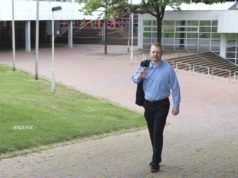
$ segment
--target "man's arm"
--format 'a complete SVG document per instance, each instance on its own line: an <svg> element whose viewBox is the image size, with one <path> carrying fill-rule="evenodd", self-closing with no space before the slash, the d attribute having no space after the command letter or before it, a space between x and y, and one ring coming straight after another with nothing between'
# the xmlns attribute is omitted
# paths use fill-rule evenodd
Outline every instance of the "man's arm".
<svg viewBox="0 0 238 178"><path fill-rule="evenodd" d="M180 100L181 102L180 88L176 75L176 74L173 68L171 66L170 75L170 88L172 89L173 105L172 113L173 115L177 115L179 114Z"/></svg>

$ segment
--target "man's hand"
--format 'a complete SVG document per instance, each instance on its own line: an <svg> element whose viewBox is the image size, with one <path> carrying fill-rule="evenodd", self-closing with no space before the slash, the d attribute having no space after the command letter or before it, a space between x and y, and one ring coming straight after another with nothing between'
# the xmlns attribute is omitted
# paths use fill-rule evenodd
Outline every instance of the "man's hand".
<svg viewBox="0 0 238 178"><path fill-rule="evenodd" d="M172 113L174 116L179 114L179 109L175 108L173 108L172 111Z"/></svg>
<svg viewBox="0 0 238 178"><path fill-rule="evenodd" d="M144 68L140 71L139 78L140 79L144 78L147 74L146 69L146 67L142 67Z"/></svg>

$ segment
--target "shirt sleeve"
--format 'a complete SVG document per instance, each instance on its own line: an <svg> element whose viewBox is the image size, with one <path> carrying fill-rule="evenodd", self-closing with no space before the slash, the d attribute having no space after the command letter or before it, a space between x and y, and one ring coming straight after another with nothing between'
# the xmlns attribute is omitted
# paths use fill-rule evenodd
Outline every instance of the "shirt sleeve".
<svg viewBox="0 0 238 178"><path fill-rule="evenodd" d="M142 68L140 65L139 67L134 74L133 73L132 79L134 83L140 83L142 79L139 79L139 75L141 70L142 70Z"/></svg>
<svg viewBox="0 0 238 178"><path fill-rule="evenodd" d="M173 108L179 109L180 105L181 97L180 91L180 87L177 79L176 74L173 68L171 67L170 73L169 78L170 76L169 82L170 80L170 87L172 91L173 103Z"/></svg>

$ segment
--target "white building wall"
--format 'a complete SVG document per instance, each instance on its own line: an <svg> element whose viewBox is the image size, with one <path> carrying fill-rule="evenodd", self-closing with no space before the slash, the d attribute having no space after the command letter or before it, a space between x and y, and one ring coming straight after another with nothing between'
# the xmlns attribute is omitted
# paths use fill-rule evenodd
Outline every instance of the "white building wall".
<svg viewBox="0 0 238 178"><path fill-rule="evenodd" d="M218 20L219 17L221 13L223 13L226 11L166 11L164 18L164 20ZM149 14L142 14L144 15L139 15L141 20L149 20L154 19L155 21L155 17L154 17Z"/></svg>
<svg viewBox="0 0 238 178"><path fill-rule="evenodd" d="M201 11L179 11L181 12L175 11L168 11L165 13L164 20L217 20L221 11L203 11L199 10Z"/></svg>
<svg viewBox="0 0 238 178"><path fill-rule="evenodd" d="M197 10L190 11L166 11L164 18L164 20L213 20L217 20L218 22L218 33L238 33L238 11L236 10L218 10L214 11L204 10L205 11L199 10L195 11ZM143 20L152 20L152 19L156 20L155 17L154 17L149 14L145 14L143 15L139 15L138 34L138 38L140 39L138 42L138 47L141 48L143 47Z"/></svg>
<svg viewBox="0 0 238 178"><path fill-rule="evenodd" d="M226 34L221 34L220 45L220 51L219 55L224 58L226 58L226 45L227 39L226 38Z"/></svg>
<svg viewBox="0 0 238 178"><path fill-rule="evenodd" d="M203 11L199 10L189 10L187 11L166 11L164 18L164 20L175 20L173 21L180 20L218 20L221 13L223 13L226 11L211 11L207 10ZM138 27L138 47L139 49L143 49L143 21L146 20L156 20L156 18L149 14L138 15L139 20Z"/></svg>
<svg viewBox="0 0 238 178"><path fill-rule="evenodd" d="M199 10L189 10L187 11L166 11L164 18L164 20L204 20L218 20L221 14L222 14L226 11L221 10L219 11L215 11L203 10L205 11ZM156 20L156 18L149 14L138 15L139 20L138 27L138 45L137 45L139 49L143 49L143 21L146 20Z"/></svg>
<svg viewBox="0 0 238 178"><path fill-rule="evenodd" d="M226 11L219 15L218 22L218 33L238 33L238 10L228 10L230 11Z"/></svg>
<svg viewBox="0 0 238 178"><path fill-rule="evenodd" d="M52 13L51 8L57 6L61 6L63 10L56 12L55 13L55 20L70 20L93 19L97 19L98 17L99 12L95 13L91 16L86 16L81 12L78 10L83 6L78 3L68 2L61 2L45 1L41 1L39 2L40 6L39 20L51 20L52 18ZM15 0L15 20L22 21L36 20L36 1L30 0ZM0 0L0 21L11 21L12 17L12 7L11 0Z"/></svg>
<svg viewBox="0 0 238 178"><path fill-rule="evenodd" d="M166 10L166 12L163 20L168 21L213 21L212 24L212 28L216 26L213 22L218 22L217 23L217 31L211 31L210 39L201 37L201 41L199 36L196 45L198 46L197 50L200 50L200 47L204 47L211 46L207 49L218 53L222 57L228 59L235 64L238 64L238 20L238 2L237 5L237 9L235 10L229 8L235 3L226 3L215 6L217 5L209 6L211 7L206 9L204 8L200 9L196 7L188 9L182 7L182 11L176 11ZM151 38L151 43L153 40L153 36L155 32L152 30L148 30L150 25L145 25L145 35L144 30L143 21L148 20L148 21L155 20L155 17L148 14L143 15L139 15L138 32L138 48L142 49L148 47L146 46L150 43L147 41ZM200 32L201 29L196 27L199 31L198 30L199 34L206 33L206 31ZM206 46L205 41L211 40L209 44ZM170 39L167 37L170 41L176 38L175 36ZM149 37L148 38L148 33L151 33L151 37ZM176 50L176 43L173 49ZM193 30L188 33L193 33ZM215 43L220 43L219 46ZM192 43L185 43L190 45ZM227 7L223 7L224 4ZM188 38L193 38L192 36ZM172 45L172 41L171 44L166 45ZM167 34L171 32L167 32ZM218 38L218 34L220 37Z"/></svg>

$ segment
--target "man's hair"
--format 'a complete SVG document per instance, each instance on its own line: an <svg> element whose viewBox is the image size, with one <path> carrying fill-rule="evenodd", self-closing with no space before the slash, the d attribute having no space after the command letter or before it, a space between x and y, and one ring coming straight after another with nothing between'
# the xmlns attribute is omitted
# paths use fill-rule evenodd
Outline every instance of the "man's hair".
<svg viewBox="0 0 238 178"><path fill-rule="evenodd" d="M160 43L156 42L154 43L152 43L151 46L154 46L161 49L162 51L162 45Z"/></svg>

